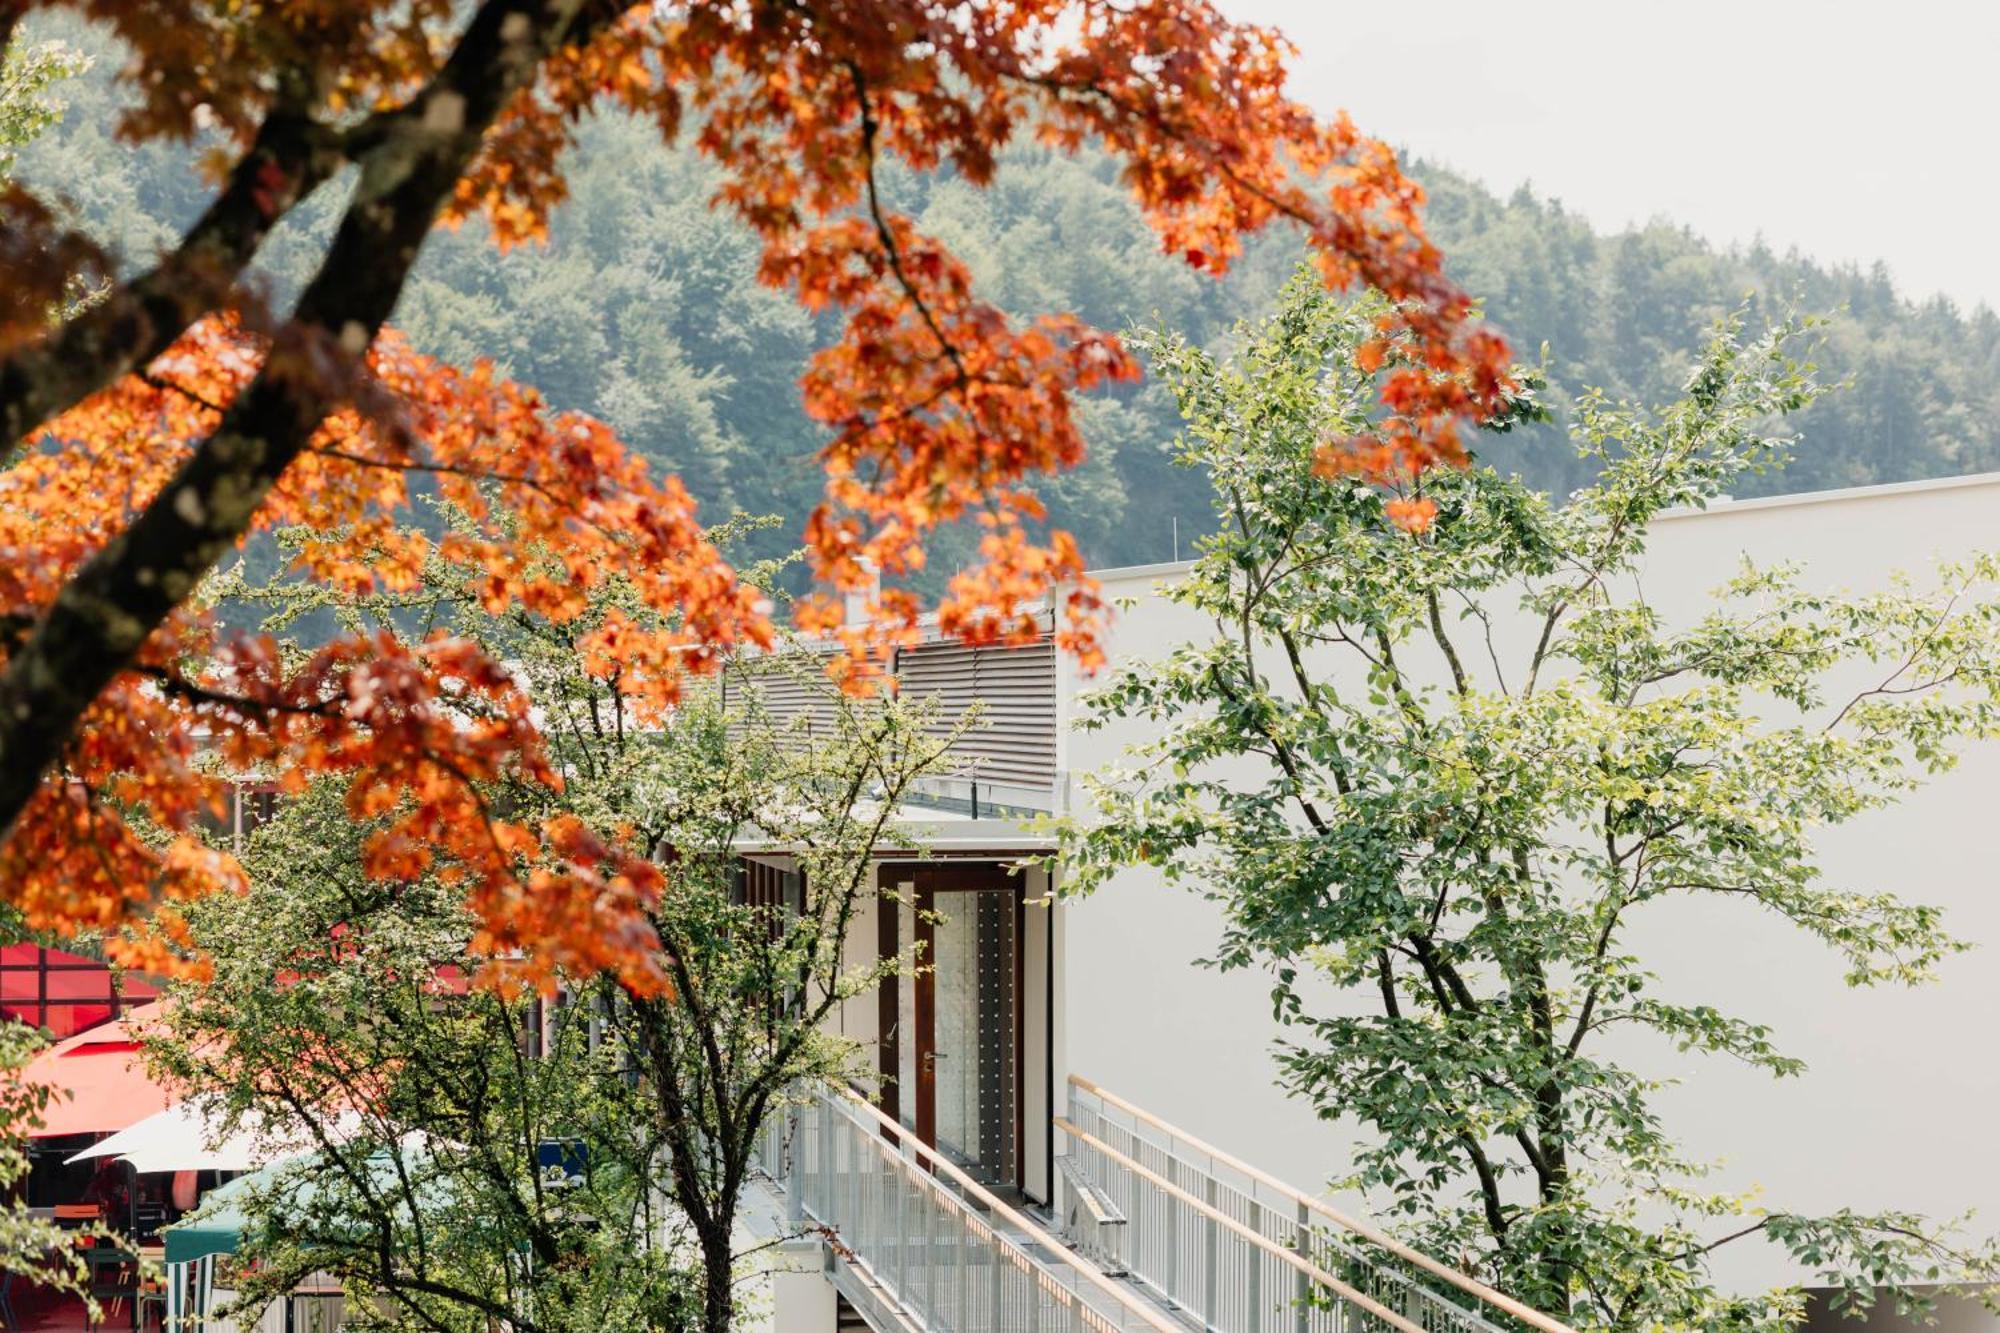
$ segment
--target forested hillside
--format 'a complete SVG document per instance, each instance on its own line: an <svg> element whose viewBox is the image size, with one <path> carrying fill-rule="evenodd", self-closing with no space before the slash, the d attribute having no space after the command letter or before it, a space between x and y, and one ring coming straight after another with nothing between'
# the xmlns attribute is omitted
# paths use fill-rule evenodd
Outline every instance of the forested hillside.
<svg viewBox="0 0 2000 1333"><path fill-rule="evenodd" d="M734 509L802 517L819 487L814 435L797 407L795 379L821 333L791 299L756 285L753 241L708 208L709 168L662 149L651 131L608 118L582 128L589 147L548 245L499 254L472 230L434 237L396 319L421 348L461 362L485 354L562 405L601 415L635 446L682 474L717 519ZM1838 314L1821 365L1854 385L1804 414L1805 448L1792 469L1756 480L1756 491L1802 490L2000 469L2000 317L1901 299L1884 273L1830 268L1763 248L1724 252L1667 223L1607 236L1524 189L1507 200L1441 170L1419 169L1432 193L1431 226L1458 273L1528 360L1547 342L1557 409L1583 386L1654 399L1672 393L1702 327L1746 298ZM1162 322L1202 339L1222 339L1235 319L1265 309L1301 253L1289 236L1266 236L1222 283L1163 259L1106 164L1021 151L987 192L937 177L896 182L894 204L952 243L1002 305L1020 311L1073 310L1101 326ZM20 175L63 193L128 263L142 262L201 205L196 149L129 148L110 139L113 49L81 26L45 26L96 59L68 93L73 113L21 156ZM1169 467L1165 446L1177 424L1164 392L1144 384L1089 404L1090 463L1049 488L1053 511L1100 566L1169 559L1178 517L1182 549L1209 511L1200 480ZM1583 475L1557 427L1507 438L1491 458L1551 490L1569 490ZM334 212L326 199L269 249L263 269L279 295L305 271L312 228Z"/></svg>

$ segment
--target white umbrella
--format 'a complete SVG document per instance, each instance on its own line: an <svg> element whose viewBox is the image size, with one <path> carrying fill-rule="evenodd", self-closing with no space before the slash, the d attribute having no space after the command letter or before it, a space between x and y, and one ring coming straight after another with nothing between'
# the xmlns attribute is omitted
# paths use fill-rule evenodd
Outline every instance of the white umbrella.
<svg viewBox="0 0 2000 1333"><path fill-rule="evenodd" d="M249 1171L299 1153L300 1149L272 1141L262 1130L262 1124L248 1115L237 1132L223 1136L197 1107L185 1101L147 1117L67 1159L71 1163L92 1158L123 1157L139 1173L206 1170Z"/></svg>

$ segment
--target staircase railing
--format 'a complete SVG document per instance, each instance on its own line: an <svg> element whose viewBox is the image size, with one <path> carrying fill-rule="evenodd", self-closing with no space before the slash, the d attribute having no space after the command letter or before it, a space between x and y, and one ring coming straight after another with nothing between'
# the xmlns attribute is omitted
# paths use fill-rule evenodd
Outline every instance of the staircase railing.
<svg viewBox="0 0 2000 1333"><path fill-rule="evenodd" d="M1567 1326L1197 1140L1078 1076L1069 1078L1068 1116L1055 1122L1069 1139L1073 1168L1125 1213L1123 1261L1132 1275L1217 1333L1350 1333L1391 1328L1408 1333L1571 1333Z"/></svg>
<svg viewBox="0 0 2000 1333"><path fill-rule="evenodd" d="M1113 1330L1187 1333L1138 1294L1104 1276L860 1098L842 1091L821 1090L805 1095L787 1121L768 1128L760 1156L765 1170L785 1185L795 1219L821 1227L835 1251L837 1286L842 1265L859 1271L874 1287L873 1300L893 1299L904 1322L936 1333L1109 1333Z"/></svg>

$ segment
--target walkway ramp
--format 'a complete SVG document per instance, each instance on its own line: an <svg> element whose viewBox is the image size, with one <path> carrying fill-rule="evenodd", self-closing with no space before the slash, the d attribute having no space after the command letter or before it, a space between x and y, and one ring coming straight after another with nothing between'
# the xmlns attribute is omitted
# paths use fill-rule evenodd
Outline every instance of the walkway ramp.
<svg viewBox="0 0 2000 1333"><path fill-rule="evenodd" d="M843 1091L819 1090L806 1097L786 1124L774 1124L759 1159L785 1187L794 1218L821 1231L831 1252L830 1276L841 1295L879 1333L1109 1333L1113 1330L1188 1333L1188 1325L1135 1285L1115 1281L858 1097Z"/></svg>
<svg viewBox="0 0 2000 1333"><path fill-rule="evenodd" d="M845 1091L817 1090L770 1130L759 1158L785 1189L793 1223L820 1231L829 1249L829 1278L875 1333L1209 1333L1571 1333L1565 1326L1194 1139L1083 1079L1072 1078L1068 1117L1056 1122L1068 1140L1057 1210L1070 1234L1055 1235L988 1191L865 1101Z"/></svg>
<svg viewBox="0 0 2000 1333"><path fill-rule="evenodd" d="M1568 1327L1209 1145L1080 1077L1069 1078L1068 1115L1055 1122L1070 1143L1063 1176L1083 1182L1124 1217L1123 1224L1107 1232L1123 1249L1100 1256L1105 1266L1127 1271L1132 1282L1200 1328L1221 1333L1352 1333L1356 1330L1398 1330L1409 1333L1570 1333Z"/></svg>

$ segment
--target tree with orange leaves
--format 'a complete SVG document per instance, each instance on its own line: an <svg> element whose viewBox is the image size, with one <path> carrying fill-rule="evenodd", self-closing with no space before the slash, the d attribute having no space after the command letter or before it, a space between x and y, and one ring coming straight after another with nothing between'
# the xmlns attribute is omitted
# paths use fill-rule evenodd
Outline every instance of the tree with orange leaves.
<svg viewBox="0 0 2000 1333"><path fill-rule="evenodd" d="M1382 145L1285 97L1283 40L1188 0L1027 0L1007 5L886 0L636 4L605 0L330 0L227 8L197 0L65 0L124 39L138 101L120 128L129 139L219 135L215 196L187 234L149 270L123 277L45 201L9 188L0 233L0 521L12 559L0 574L0 890L39 927L114 926L140 901L206 891L237 873L187 834L214 789L194 761L199 746L299 781L347 773L356 815L399 814L373 856L381 874L413 874L441 855L465 878L493 928L573 967L625 965L593 927L593 908L639 891L599 871L597 848L565 846L567 875L528 881L548 832L489 817L476 792L503 770L551 781L528 706L502 669L464 642L337 638L304 662L283 662L266 641L223 637L195 599L203 578L256 528L301 523L318 533L298 554L301 575L343 588L399 589L432 547L392 523L415 475L434 479L475 521L438 542L486 567L488 607L570 615L607 567L629 576L663 627L598 626L590 659L642 708L661 708L730 645L768 641L766 616L699 532L683 489L646 476L597 423L551 413L527 390L416 358L384 329L427 233L481 214L503 245L535 238L565 189L559 161L576 119L597 105L633 111L717 161L723 181L715 200L761 238L762 279L843 322L803 381L805 409L825 429L826 498L807 526L811 561L827 592L801 610L807 628L835 629L839 594L882 572L868 623L907 633L919 610L908 584L937 525L967 518L983 525L982 562L951 580L938 612L950 631L985 642L1029 633L1034 601L1062 596L1066 646L1094 661L1098 608L1067 535L1041 532L1033 479L1081 457L1074 396L1137 371L1119 340L1058 314L1019 324L979 298L960 260L882 203L877 171L889 160L986 184L1002 146L1028 136L1065 150L1094 142L1115 155L1169 252L1220 273L1247 232L1281 219L1303 228L1329 284L1366 283L1394 297L1400 359L1366 439L1329 442L1330 453L1385 484L1462 456L1457 432L1502 391L1506 352L1447 279L1419 223L1420 194ZM316 272L289 310L270 309L244 275L275 226L349 168L356 183ZM64 319L48 314L80 278L103 288L102 300ZM561 569L530 568L522 538L564 552ZM0 7L0 35L57 0ZM866 670L870 642L848 626L849 668ZM479 703L477 728L450 724L447 704ZM518 525L481 506L494 488Z"/></svg>
<svg viewBox="0 0 2000 1333"><path fill-rule="evenodd" d="M759 1153L803 1095L873 1080L874 1048L838 1031L842 1009L923 963L914 948L858 960L848 946L876 894L873 858L886 842L912 849L905 804L974 723L881 693L847 698L816 668L817 654L753 654L724 665L724 687L699 690L662 718L639 711L597 654L602 627L650 628L656 618L626 578L600 579L579 611L486 613L487 573L477 560L433 556L408 590L354 595L299 581L226 576L214 586L303 657L300 622L322 612L392 640L419 626L443 627L498 659L533 702L561 788L522 771L480 784L488 799L542 825L552 854L528 870L531 896L502 933L490 902L453 893L450 861L404 832L406 804L355 822L342 807L338 780L321 779L250 838L248 895L207 898L186 913L209 975L173 989L175 1038L162 1056L191 1094L326 1149L249 1208L247 1255L261 1271L251 1309L315 1271L335 1272L351 1299L407 1313L410 1328L477 1327L498 1316L523 1333L611 1327L725 1332L735 1324L746 1255L739 1221ZM588 1187L551 1197L526 1168L548 1134L588 1143ZM635 890L609 903L557 891L582 847L604 875ZM763 697L774 683L822 696L806 714L774 717ZM602 951L550 965L544 940L591 937ZM760 891L745 891L743 852L780 851L784 872L766 862ZM538 1013L525 984L562 988L563 1002ZM449 703L469 728L485 716L477 699ZM538 569L561 569L559 553L527 544ZM767 585L783 561L746 568L745 580ZM366 1132L342 1142L340 1122L359 1113ZM463 532L471 518L447 507L447 532ZM543 1060L519 1060L541 1027ZM753 522L712 533L725 548ZM351 1016L381 1007L390 1018L356 1025ZM469 966L489 985L462 987Z"/></svg>

